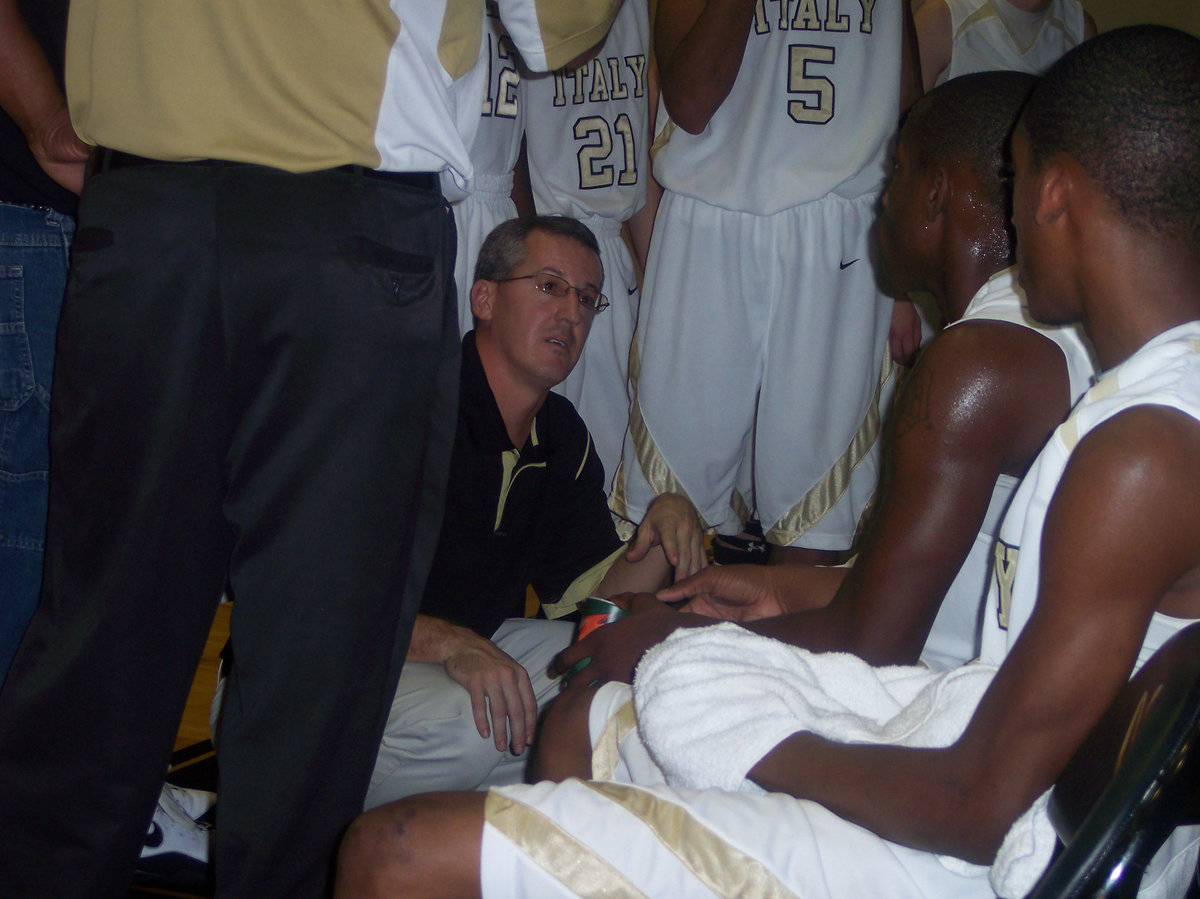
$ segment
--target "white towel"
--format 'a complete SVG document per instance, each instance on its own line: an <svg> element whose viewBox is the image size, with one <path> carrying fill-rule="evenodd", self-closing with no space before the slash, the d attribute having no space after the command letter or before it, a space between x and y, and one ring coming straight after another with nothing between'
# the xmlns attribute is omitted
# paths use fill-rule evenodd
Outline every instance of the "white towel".
<svg viewBox="0 0 1200 899"><path fill-rule="evenodd" d="M761 787L745 779L751 767L790 734L804 730L845 743L880 743L924 748L950 745L962 734L997 667L976 663L939 673L920 666L872 667L858 657L842 653L817 654L723 623L711 627L680 630L645 655L636 670L633 692L641 737L672 786L762 793ZM1024 896L1048 863L1055 839L1042 800L1018 820L1008 835L991 871L992 886L1000 896ZM984 869L950 857L942 857L948 868L961 873L979 873Z"/></svg>

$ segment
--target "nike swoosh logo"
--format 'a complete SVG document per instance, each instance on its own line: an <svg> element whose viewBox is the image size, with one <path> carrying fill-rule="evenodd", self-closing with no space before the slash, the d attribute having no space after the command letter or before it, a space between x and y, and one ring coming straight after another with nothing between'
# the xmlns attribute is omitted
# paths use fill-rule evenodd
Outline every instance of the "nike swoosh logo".
<svg viewBox="0 0 1200 899"><path fill-rule="evenodd" d="M858 257L849 261L840 261L839 265L841 270L844 270L848 268L858 261Z"/></svg>
<svg viewBox="0 0 1200 899"><path fill-rule="evenodd" d="M152 822L144 842L145 848L157 848L163 844L163 832L160 825L156 822Z"/></svg>
<svg viewBox="0 0 1200 899"><path fill-rule="evenodd" d="M627 288L627 294L631 296L637 292L638 288L635 284L635 286L631 288Z"/></svg>

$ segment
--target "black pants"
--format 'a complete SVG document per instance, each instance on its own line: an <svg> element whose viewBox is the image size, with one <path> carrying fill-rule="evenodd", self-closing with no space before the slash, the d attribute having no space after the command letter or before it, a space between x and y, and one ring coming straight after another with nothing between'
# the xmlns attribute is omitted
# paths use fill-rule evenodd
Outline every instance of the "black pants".
<svg viewBox="0 0 1200 899"><path fill-rule="evenodd" d="M43 597L0 698L0 893L15 897L121 895L141 847L216 603L226 583L236 599L231 628L239 666L223 711L217 877L221 896L310 896L325 891L338 837L360 809L437 538L455 419L458 349L453 282L455 225L441 194L341 171L294 175L259 167L219 164L129 167L96 176L84 194L61 327L52 404L51 496Z"/></svg>

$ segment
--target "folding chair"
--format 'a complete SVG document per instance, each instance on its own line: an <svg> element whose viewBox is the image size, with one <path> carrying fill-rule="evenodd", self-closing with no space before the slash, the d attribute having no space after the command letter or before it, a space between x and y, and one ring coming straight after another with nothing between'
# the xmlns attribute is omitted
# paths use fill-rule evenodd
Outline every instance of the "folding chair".
<svg viewBox="0 0 1200 899"><path fill-rule="evenodd" d="M1127 897L1136 895L1146 865L1177 826L1200 822L1200 626L1194 623L1171 638L1127 684L1065 768L1050 796L1049 815L1062 844L1060 851L1027 899L1073 899L1077 897Z"/></svg>

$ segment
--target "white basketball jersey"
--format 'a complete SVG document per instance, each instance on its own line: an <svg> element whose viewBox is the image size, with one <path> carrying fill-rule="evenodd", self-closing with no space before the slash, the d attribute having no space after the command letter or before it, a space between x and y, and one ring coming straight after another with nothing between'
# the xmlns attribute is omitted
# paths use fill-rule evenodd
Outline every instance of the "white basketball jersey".
<svg viewBox="0 0 1200 899"><path fill-rule="evenodd" d="M1011 70L1041 74L1060 57L1083 41L1085 24L1084 11L1078 0L1053 0L1043 13L1029 13L1014 7L1005 0L945 0L951 16L952 48L950 62L937 80L937 84L964 74L992 70Z"/></svg>
<svg viewBox="0 0 1200 899"><path fill-rule="evenodd" d="M520 97L520 76L517 66L517 52L501 26L495 2L488 2L483 54L488 60L487 88L482 103L480 125L470 149L470 157L476 174L511 175L519 155L521 138L524 126L524 112Z"/></svg>
<svg viewBox="0 0 1200 899"><path fill-rule="evenodd" d="M951 668L965 663L979 656L981 611L989 586L996 532L1020 479L1002 473L997 479L984 520L969 553L945 596L922 653L922 660L934 668ZM1081 329L1077 326L1048 326L1035 321L1028 313L1023 292L1016 282L1016 268L1010 268L993 275L971 300L961 318L949 327L973 321L1002 321L1030 328L1055 343L1062 350L1068 371L1071 404L1075 403L1090 386L1095 368Z"/></svg>
<svg viewBox="0 0 1200 899"><path fill-rule="evenodd" d="M481 102L478 119L467 149L471 165L467 176L444 172L441 179L444 192L455 201L479 192L511 194L512 172L518 158L524 123L524 116L520 85L521 79L517 64L518 53L502 27L494 0L488 1L484 18L479 56L475 67L477 78L471 82L472 89L480 90Z"/></svg>
<svg viewBox="0 0 1200 899"><path fill-rule="evenodd" d="M626 221L645 205L649 162L648 106L646 76L650 42L648 3L644 0L626 0L596 57L576 70L527 77L524 82L527 157L535 202L539 213L568 215L580 218L596 215L619 222Z"/></svg>
<svg viewBox="0 0 1200 899"><path fill-rule="evenodd" d="M888 145L897 128L899 109L903 0L758 0L741 67L730 93L698 136L672 126L666 144L655 154L655 174L666 189L729 210L768 215L833 194L852 199L880 187Z"/></svg>
<svg viewBox="0 0 1200 899"><path fill-rule="evenodd" d="M985 612L981 657L987 662L1000 663L1031 616L1037 597L1043 525L1046 511L1074 449L1085 435L1108 419L1133 406L1149 404L1171 407L1200 420L1200 321L1194 321L1159 334L1129 358L1101 377L1079 402L1065 422L1055 431L1017 490L996 542L994 572ZM1136 663L1139 668L1170 635L1193 622L1156 613Z"/></svg>

